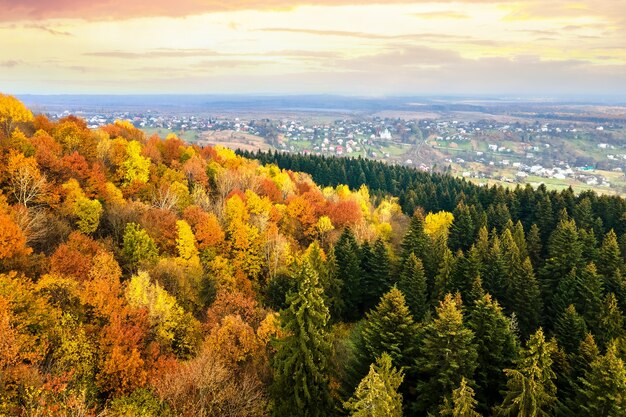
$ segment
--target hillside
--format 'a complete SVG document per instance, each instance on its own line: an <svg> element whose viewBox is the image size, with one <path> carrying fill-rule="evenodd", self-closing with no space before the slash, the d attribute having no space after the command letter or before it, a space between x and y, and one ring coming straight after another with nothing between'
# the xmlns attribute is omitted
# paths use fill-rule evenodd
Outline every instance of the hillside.
<svg viewBox="0 0 626 417"><path fill-rule="evenodd" d="M70 115L57 121L33 114L15 98L0 94L0 416L387 416L418 415L465 416L542 415L546 416L621 415L626 404L626 331L623 313L626 308L626 201L620 197L523 187L481 187L461 179L363 159L244 152L241 156L226 148L188 144L176 136L149 136L125 120L90 130L84 120Z"/></svg>

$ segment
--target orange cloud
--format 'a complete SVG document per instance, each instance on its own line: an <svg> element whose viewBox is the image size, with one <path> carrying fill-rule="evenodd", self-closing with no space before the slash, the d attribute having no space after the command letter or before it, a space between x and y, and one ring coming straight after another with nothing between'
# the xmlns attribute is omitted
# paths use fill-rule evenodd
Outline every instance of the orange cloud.
<svg viewBox="0 0 626 417"><path fill-rule="evenodd" d="M92 0L0 0L0 21L37 20L55 18L79 18L93 20L123 19L137 17L155 17L159 16L178 17L207 13L246 10L289 10L299 6L353 6L399 4L450 3L456 0L294 0L231 0L227 1L215 0ZM461 13L451 12L428 12L421 15L430 18L443 17L460 19L465 17ZM494 3L494 0L459 0L466 3ZM498 3L514 1L516 0L497 0Z"/></svg>

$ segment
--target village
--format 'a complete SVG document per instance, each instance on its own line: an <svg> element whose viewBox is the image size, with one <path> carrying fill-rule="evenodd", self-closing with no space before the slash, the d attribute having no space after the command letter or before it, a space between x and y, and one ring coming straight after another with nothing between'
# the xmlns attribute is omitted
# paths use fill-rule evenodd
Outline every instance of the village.
<svg viewBox="0 0 626 417"><path fill-rule="evenodd" d="M278 119L233 117L160 112L148 110L144 112L91 113L81 114L87 121L90 128L96 128L119 119L129 121L149 134L155 133L165 136L172 131L184 139L202 145L216 144L216 138L211 132L227 133L235 140L227 142L225 146L237 147L237 137L257 137L274 150L333 156L366 157L397 164L404 164L425 171L447 170L453 174L479 182L498 181L508 183L549 183L577 184L626 192L626 180L621 181L626 165L626 127L616 122L602 124L572 121L521 120L508 122L485 119L473 120L416 119L370 117L343 118L330 121L313 116L287 117ZM53 119L60 119L70 112L62 112L48 115Z"/></svg>

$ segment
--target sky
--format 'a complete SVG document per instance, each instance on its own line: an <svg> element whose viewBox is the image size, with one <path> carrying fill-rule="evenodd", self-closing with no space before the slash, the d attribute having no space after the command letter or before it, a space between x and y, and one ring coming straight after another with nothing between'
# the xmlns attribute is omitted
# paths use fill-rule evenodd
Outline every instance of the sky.
<svg viewBox="0 0 626 417"><path fill-rule="evenodd" d="M241 94L336 94L370 96L426 95L586 96L626 95L626 0L504 0L420 1L320 0L316 1L288 0L0 0L0 92L15 94L127 94L166 93Z"/></svg>

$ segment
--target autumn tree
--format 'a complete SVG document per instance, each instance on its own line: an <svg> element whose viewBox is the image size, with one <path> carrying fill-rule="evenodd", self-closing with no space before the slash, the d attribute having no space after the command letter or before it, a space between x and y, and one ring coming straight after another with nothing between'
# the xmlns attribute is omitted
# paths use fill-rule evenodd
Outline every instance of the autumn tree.
<svg viewBox="0 0 626 417"><path fill-rule="evenodd" d="M131 270L135 270L143 263L151 263L155 261L158 256L158 252L155 243L145 230L138 223L128 223L125 228L123 239L122 254L125 261Z"/></svg>
<svg viewBox="0 0 626 417"><path fill-rule="evenodd" d="M16 124L21 123L33 121L33 115L19 100L12 96L8 95L0 94L0 128L4 136L9 138Z"/></svg>

